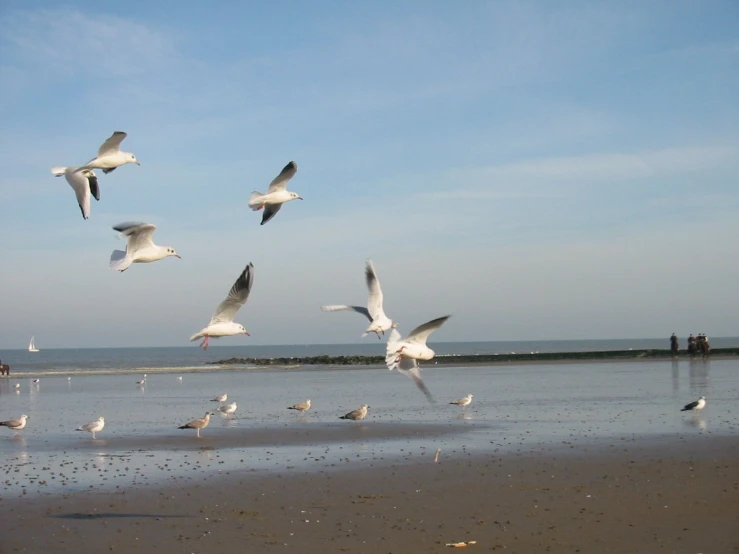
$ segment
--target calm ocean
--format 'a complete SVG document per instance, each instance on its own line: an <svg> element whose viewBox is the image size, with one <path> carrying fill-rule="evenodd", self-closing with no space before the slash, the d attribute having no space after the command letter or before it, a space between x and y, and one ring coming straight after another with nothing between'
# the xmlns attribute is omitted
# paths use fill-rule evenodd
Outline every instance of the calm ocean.
<svg viewBox="0 0 739 554"><path fill-rule="evenodd" d="M233 357L253 357L257 358L355 355L384 355L384 341L366 339L363 343L315 345L229 346L215 346L204 352L196 346L174 347L72 349L44 349L40 343L41 352L31 353L26 350L0 350L0 359L11 366L12 372L51 374L58 372L121 371L156 369L160 371L195 370L199 368L212 367L210 363ZM669 346L667 338L657 339L581 340L539 341L441 342L429 344L440 355L487 354L504 353L603 351L653 348L666 350ZM710 338L712 348L739 347L739 337Z"/></svg>

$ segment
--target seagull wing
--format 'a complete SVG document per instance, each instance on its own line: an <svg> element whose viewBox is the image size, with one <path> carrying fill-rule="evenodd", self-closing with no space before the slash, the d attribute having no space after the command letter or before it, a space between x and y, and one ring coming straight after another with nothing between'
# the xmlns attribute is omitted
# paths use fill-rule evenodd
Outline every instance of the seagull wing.
<svg viewBox="0 0 739 554"><path fill-rule="evenodd" d="M153 245L152 235L157 227L153 224L141 222L124 222L112 228L127 237L127 250L133 252Z"/></svg>
<svg viewBox="0 0 739 554"><path fill-rule="evenodd" d="M282 170L278 176L270 183L267 193L268 194L273 192L285 190L287 183L297 172L297 165L294 161L290 161Z"/></svg>
<svg viewBox="0 0 739 554"><path fill-rule="evenodd" d="M369 312L365 307L359 306L337 305L328 305L326 306L322 306L321 309L326 312L345 311L354 311L363 315L368 318L370 322L372 322L372 318Z"/></svg>
<svg viewBox="0 0 739 554"><path fill-rule="evenodd" d="M111 154L119 151L121 142L126 138L127 134L126 132L116 131L102 144L98 150L97 156L101 157L107 154Z"/></svg>
<svg viewBox="0 0 739 554"><path fill-rule="evenodd" d="M281 208L283 204L266 204L264 207L263 217L260 225L263 225L272 219Z"/></svg>
<svg viewBox="0 0 739 554"><path fill-rule="evenodd" d="M85 175L84 172L77 172L78 167L70 167L65 170L63 174L67 182L74 190L79 207L85 220L89 218L90 212L90 196L91 188L89 180Z"/></svg>
<svg viewBox="0 0 739 554"><path fill-rule="evenodd" d="M249 263L234 284L225 300L219 305L213 315L209 325L213 325L217 323L225 323L232 322L239 309L244 305L248 298L253 283L254 267L252 263Z"/></svg>
<svg viewBox="0 0 739 554"><path fill-rule="evenodd" d="M450 316L446 316L435 319L423 324L412 330L410 334L406 337L405 341L411 343L421 344L425 345L430 334L441 327Z"/></svg>
<svg viewBox="0 0 739 554"><path fill-rule="evenodd" d="M89 188L91 193L94 198L98 201L100 200L100 192L97 177L92 170L89 170L82 173L87 179L89 184Z"/></svg>
<svg viewBox="0 0 739 554"><path fill-rule="evenodd" d="M366 282L368 290L368 301L367 308L372 320L378 319L384 316L383 303L383 295L377 275L373 264L371 260L367 260L365 271Z"/></svg>
<svg viewBox="0 0 739 554"><path fill-rule="evenodd" d="M691 410L697 407L699 403L699 401L694 401L684 406L683 410Z"/></svg>
<svg viewBox="0 0 739 554"><path fill-rule="evenodd" d="M398 372L410 378L426 397L430 403L435 404L436 402L423 381L421 375L421 370L416 359L403 357L401 360L397 368Z"/></svg>

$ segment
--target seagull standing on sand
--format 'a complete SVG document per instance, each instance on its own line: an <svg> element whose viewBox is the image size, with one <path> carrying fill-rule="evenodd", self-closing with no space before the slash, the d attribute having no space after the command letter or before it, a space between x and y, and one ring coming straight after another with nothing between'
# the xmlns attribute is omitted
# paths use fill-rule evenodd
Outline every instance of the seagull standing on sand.
<svg viewBox="0 0 739 554"><path fill-rule="evenodd" d="M700 396L699 399L684 406L680 411L692 411L697 412L703 409L706 405L706 401L705 396Z"/></svg>
<svg viewBox="0 0 739 554"><path fill-rule="evenodd" d="M362 336L363 337L370 333L376 333L379 340L381 332L384 336L385 331L396 328L398 324L394 322L385 315L383 308L383 295L377 275L373 264L371 260L366 261L365 275L368 292L367 308L359 306L339 305L329 305L320 307L323 311L330 312L347 310L356 312L363 315L369 319L370 325Z"/></svg>
<svg viewBox="0 0 739 554"><path fill-rule="evenodd" d="M288 182L297 172L297 165L293 160L285 166L281 172L270 184L266 194L255 191L251 194L248 204L253 211L264 209L263 217L260 225L263 225L272 219L280 209L284 203L297 199L303 200L297 193L287 191L286 186Z"/></svg>
<svg viewBox="0 0 739 554"><path fill-rule="evenodd" d="M219 411L226 415L230 415L234 413L237 409L237 404L236 402L232 402L232 403L220 406Z"/></svg>
<svg viewBox="0 0 739 554"><path fill-rule="evenodd" d="M356 421L360 421L364 419L367 415L369 406L364 403L360 408L352 411L339 418L340 419L344 419Z"/></svg>
<svg viewBox="0 0 739 554"><path fill-rule="evenodd" d="M464 408L468 406L471 402L473 397L473 394L468 394L468 395L462 398L455 401L448 403L450 404L460 406Z"/></svg>
<svg viewBox="0 0 739 554"><path fill-rule="evenodd" d="M226 393L223 394L218 396L217 396L210 401L218 402L222 404L225 403L228 398L228 394Z"/></svg>
<svg viewBox="0 0 739 554"><path fill-rule="evenodd" d="M198 439L200 436L200 430L208 426L211 415L214 415L210 412L206 412L204 418L196 419L178 428L181 429L196 429Z"/></svg>
<svg viewBox="0 0 739 554"><path fill-rule="evenodd" d="M304 402L298 403L288 407L287 409L298 410L301 414L307 411L311 408L311 400L309 399Z"/></svg>
<svg viewBox="0 0 739 554"><path fill-rule="evenodd" d="M84 425L83 425L75 430L80 431L84 431L92 433L92 438L96 440L96 433L102 431L105 425L104 417L100 416L97 420Z"/></svg>
<svg viewBox="0 0 739 554"><path fill-rule="evenodd" d="M5 426L12 430L16 431L16 433L25 428L27 419L30 417L24 414L17 419L13 419L5 421L0 422L0 426Z"/></svg>
<svg viewBox="0 0 739 554"><path fill-rule="evenodd" d="M51 172L58 177L63 176L74 191L76 196L77 202L81 211L83 219L87 220L90 216L91 204L91 194L96 200L100 201L100 192L97 177L92 169L87 169L78 171L79 167L52 167Z"/></svg>
<svg viewBox="0 0 739 554"><path fill-rule="evenodd" d="M145 263L154 262L170 256L181 258L172 247L154 245L152 236L157 227L153 224L140 222L127 222L116 225L112 228L127 237L127 244L126 251L114 250L110 258L110 268L117 271L122 272L129 268L132 263Z"/></svg>
<svg viewBox="0 0 739 554"><path fill-rule="evenodd" d="M133 163L140 165L133 153L120 151L120 145L127 135L125 132L115 131L100 147L96 157L91 160L81 168L83 170L97 168L102 169L103 173L107 174L115 170L116 168L129 163Z"/></svg>
<svg viewBox="0 0 739 554"><path fill-rule="evenodd" d="M202 337L205 337L200 345L204 350L208 348L210 337L221 337L241 334L250 335L242 325L233 322L233 319L240 308L244 305L248 298L253 283L254 269L253 264L249 263L234 284L225 300L218 306L208 326L191 337L190 342Z"/></svg>

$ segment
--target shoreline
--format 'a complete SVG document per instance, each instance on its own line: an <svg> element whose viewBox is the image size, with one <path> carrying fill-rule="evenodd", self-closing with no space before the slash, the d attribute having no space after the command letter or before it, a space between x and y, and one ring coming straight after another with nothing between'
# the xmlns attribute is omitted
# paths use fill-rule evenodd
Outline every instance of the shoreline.
<svg viewBox="0 0 739 554"><path fill-rule="evenodd" d="M0 551L69 552L246 552L447 552L446 543L475 540L479 552L644 552L729 552L736 547L735 532L739 517L734 508L739 488L739 438L703 436L621 439L598 445L542 445L533 451L480 455L461 448L442 451L436 464L433 451L423 458L391 463L350 462L317 471L251 472L249 468L227 472L196 472L162 486L131 487L113 492L74 492L53 497L4 499L5 516L0 519Z"/></svg>
<svg viewBox="0 0 739 554"><path fill-rule="evenodd" d="M93 375L138 375L142 373L163 374L180 373L184 374L213 372L223 370L251 371L256 370L291 370L370 369L386 368L383 356L316 356L312 357L270 358L232 358L211 362L205 362L201 365L176 367L171 366L106 369L64 370L11 370L10 376L0 376L0 384L5 379L36 377L59 377ZM421 363L422 368L437 367L515 366L534 365L551 365L593 363L620 363L654 361L690 362L699 363L714 360L739 360L739 348L713 349L708 357L697 356L691 357L686 352L673 357L669 350L643 349L645 350L512 354L439 355L430 361Z"/></svg>

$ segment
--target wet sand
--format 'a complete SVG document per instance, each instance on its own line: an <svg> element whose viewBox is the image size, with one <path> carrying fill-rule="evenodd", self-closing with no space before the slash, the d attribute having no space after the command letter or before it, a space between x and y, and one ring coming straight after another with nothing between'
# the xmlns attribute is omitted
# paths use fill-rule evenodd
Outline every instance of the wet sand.
<svg viewBox="0 0 739 554"><path fill-rule="evenodd" d="M22 499L3 499L0 526L0 552L120 552L197 553L275 552L418 553L451 551L444 546L447 542L478 541L464 551L477 552L720 553L739 552L739 463L739 438L698 435L686 438L613 439L597 447L565 444L540 446L529 451L473 454L463 447L442 451L437 464L432 450L425 459L388 464L349 461L316 471L252 472L248 469L199 475L164 484L104 493L96 491Z"/></svg>

